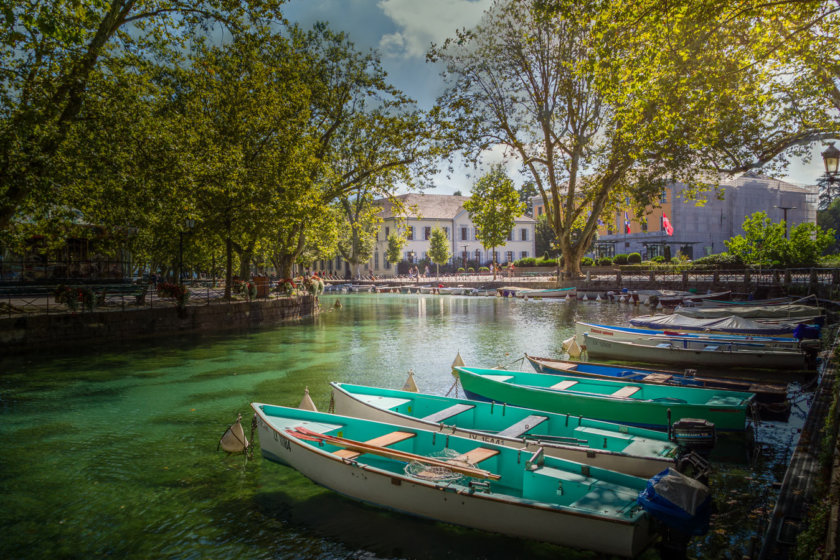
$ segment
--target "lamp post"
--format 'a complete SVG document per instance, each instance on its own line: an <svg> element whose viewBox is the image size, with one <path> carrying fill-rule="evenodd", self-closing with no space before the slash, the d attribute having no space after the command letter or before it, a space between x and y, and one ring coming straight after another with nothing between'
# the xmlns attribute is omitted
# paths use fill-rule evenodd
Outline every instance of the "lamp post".
<svg viewBox="0 0 840 560"><path fill-rule="evenodd" d="M789 236L789 231L787 219L787 214L788 210L798 209L795 207L788 207L777 205L775 207L779 209L783 210L783 220L785 223L785 232L786 240Z"/></svg>
<svg viewBox="0 0 840 560"><path fill-rule="evenodd" d="M185 233L188 234L192 233L192 229L194 228L195 222L194 220L189 218L185 220L185 225L188 231L179 230L179 248L178 281L178 285L181 286L183 285L183 237Z"/></svg>
<svg viewBox="0 0 840 560"><path fill-rule="evenodd" d="M840 167L840 150L835 147L833 142L828 142L828 148L820 154L823 159L826 172L823 182L820 186L820 206L823 210L830 205L833 199L840 195L840 177L838 177L838 167Z"/></svg>

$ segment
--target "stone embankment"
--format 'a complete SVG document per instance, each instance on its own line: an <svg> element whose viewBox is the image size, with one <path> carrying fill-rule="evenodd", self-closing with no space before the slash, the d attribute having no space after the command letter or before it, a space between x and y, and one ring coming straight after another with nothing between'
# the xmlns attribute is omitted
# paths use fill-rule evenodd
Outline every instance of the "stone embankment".
<svg viewBox="0 0 840 560"><path fill-rule="evenodd" d="M318 312L314 297L306 295L247 302L220 303L209 305L188 305L182 309L171 307L50 314L31 314L0 319L0 354L8 354L116 343L183 334L208 333L264 327L281 321L300 318Z"/></svg>

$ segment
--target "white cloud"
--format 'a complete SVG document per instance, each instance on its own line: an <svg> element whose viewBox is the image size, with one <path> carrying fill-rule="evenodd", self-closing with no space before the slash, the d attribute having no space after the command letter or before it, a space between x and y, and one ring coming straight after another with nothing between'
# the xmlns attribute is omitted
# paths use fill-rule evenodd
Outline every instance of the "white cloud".
<svg viewBox="0 0 840 560"><path fill-rule="evenodd" d="M383 36L380 42L380 50L387 56L396 56L408 58L423 58L432 43L439 43L454 35L457 29L474 27L479 21L484 10L490 6L492 0L380 0L378 6L383 12L397 26L398 31Z"/></svg>

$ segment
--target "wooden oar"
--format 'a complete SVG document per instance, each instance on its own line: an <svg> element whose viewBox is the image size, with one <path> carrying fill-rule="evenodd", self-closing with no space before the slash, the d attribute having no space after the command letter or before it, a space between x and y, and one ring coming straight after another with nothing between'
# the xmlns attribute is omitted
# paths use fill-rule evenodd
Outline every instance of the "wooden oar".
<svg viewBox="0 0 840 560"><path fill-rule="evenodd" d="M295 437L311 441L322 441L357 452L372 454L402 461L416 461L427 465L440 467L472 477L479 478L487 478L493 480L499 480L501 476L485 470L472 467L464 466L433 458L370 444L354 440L319 433L300 426L286 431Z"/></svg>

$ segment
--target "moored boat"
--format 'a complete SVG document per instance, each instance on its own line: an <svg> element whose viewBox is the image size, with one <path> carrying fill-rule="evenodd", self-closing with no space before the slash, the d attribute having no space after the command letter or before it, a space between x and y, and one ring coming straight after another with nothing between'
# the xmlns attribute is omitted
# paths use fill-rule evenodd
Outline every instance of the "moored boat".
<svg viewBox="0 0 840 560"><path fill-rule="evenodd" d="M526 354L525 356L537 372L542 373L568 375L666 385L737 391L754 393L756 402L763 403L785 403L787 399L787 384L775 384L697 375L694 370L688 369L683 372L664 370L639 368L634 366L591 362L584 362L537 357Z"/></svg>
<svg viewBox="0 0 840 560"><path fill-rule="evenodd" d="M721 318L695 318L678 314L658 315L640 316L629 319L632 326L661 330L675 330L696 332L698 331L713 334L730 334L768 336L793 336L799 325L792 323L780 323L770 324L732 315Z"/></svg>
<svg viewBox="0 0 840 560"><path fill-rule="evenodd" d="M653 345L611 339L607 337L587 333L584 337L584 345L589 357L637 362L691 366L715 366L725 368L757 368L803 370L809 369L810 364L804 353L800 351L761 349L754 350L734 344L723 342L701 343L692 347L683 341L663 341Z"/></svg>
<svg viewBox="0 0 840 560"><path fill-rule="evenodd" d="M265 459L290 466L320 485L360 501L430 519L523 538L544 541L606 554L633 557L647 547L654 535L649 516L636 501L647 480L548 456L539 451L532 454L467 438L331 414L253 403L262 452Z"/></svg>
<svg viewBox="0 0 840 560"><path fill-rule="evenodd" d="M661 432L585 418L492 403L341 383L331 383L334 413L415 428L434 430L534 452L543 447L545 455L574 461L643 477L651 477L674 462L679 454L678 446L668 441L668 436Z"/></svg>
<svg viewBox="0 0 840 560"><path fill-rule="evenodd" d="M614 340L618 340L650 344L654 341L681 340L695 341L710 344L718 342L737 344L747 347L775 349L798 350L800 343L796 338L729 334L716 334L701 332L659 330L589 323L577 321L575 327L578 344L583 344L584 334L589 333L597 336L608 337Z"/></svg>
<svg viewBox="0 0 840 560"><path fill-rule="evenodd" d="M565 298L567 297L576 298L576 287L568 287L570 288L546 289L528 289L522 288L515 292L515 297L520 298Z"/></svg>
<svg viewBox="0 0 840 560"><path fill-rule="evenodd" d="M752 393L694 388L664 386L557 375L464 367L457 367L460 383L470 398L489 400L529 408L566 414L581 415L597 419L667 430L670 410L675 421L684 418L699 418L712 421L719 430L744 430L747 410L754 397Z"/></svg>
<svg viewBox="0 0 840 560"><path fill-rule="evenodd" d="M708 307L677 307L674 312L687 317L700 318L719 318L735 316L758 320L768 320L775 321L784 320L796 322L817 322L823 313L819 307L797 304L763 306L765 305L740 306Z"/></svg>

